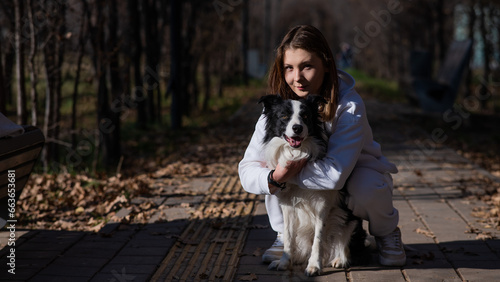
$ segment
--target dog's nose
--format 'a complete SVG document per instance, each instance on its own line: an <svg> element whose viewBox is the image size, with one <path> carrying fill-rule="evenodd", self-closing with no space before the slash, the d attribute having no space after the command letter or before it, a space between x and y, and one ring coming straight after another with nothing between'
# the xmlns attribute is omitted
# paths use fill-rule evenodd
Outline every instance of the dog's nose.
<svg viewBox="0 0 500 282"><path fill-rule="evenodd" d="M299 134L303 131L303 126L298 124L296 124L292 126L292 129L294 133Z"/></svg>

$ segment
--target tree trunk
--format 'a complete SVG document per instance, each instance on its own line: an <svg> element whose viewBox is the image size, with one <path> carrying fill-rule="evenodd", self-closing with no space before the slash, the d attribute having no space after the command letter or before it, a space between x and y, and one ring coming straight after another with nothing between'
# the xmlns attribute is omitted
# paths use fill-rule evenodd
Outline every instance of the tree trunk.
<svg viewBox="0 0 500 282"><path fill-rule="evenodd" d="M182 93L181 70L181 64L182 60L181 56L182 50L181 34L182 22L182 4L181 0L171 0L171 5L170 9L171 15L170 31L171 41L171 78L170 76L171 84L172 99L171 108L171 128L175 130L182 128L182 97L184 93Z"/></svg>
<svg viewBox="0 0 500 282"><path fill-rule="evenodd" d="M47 173L48 170L57 171L58 168L54 166L57 157L56 142L58 134L59 118L59 102L61 83L60 67L62 58L60 58L60 44L58 36L60 33L59 24L63 24L58 17L64 17L64 8L46 3L44 3L43 9L52 14L58 15L46 20L47 27L39 34L46 45L42 46L44 63L43 67L46 84L45 91L45 106L43 130L46 139L46 143L42 151L42 161L44 165L44 169ZM61 12L61 8L63 9L62 16L59 16ZM53 166L49 168L50 164Z"/></svg>
<svg viewBox="0 0 500 282"><path fill-rule="evenodd" d="M438 56L441 64L444 61L447 49L445 35L444 29L445 30L446 15L444 9L444 1L442 0L438 0L435 4L435 9L437 13L437 32L436 36L438 43Z"/></svg>
<svg viewBox="0 0 500 282"><path fill-rule="evenodd" d="M7 44L7 50L4 57L5 61L4 62L4 76L5 96L6 104L13 104L13 98L12 83L14 71L13 71L15 60L15 52L13 44Z"/></svg>
<svg viewBox="0 0 500 282"><path fill-rule="evenodd" d="M5 85L4 74L3 64L2 55L2 49L0 45L0 113L6 113L6 99L7 93Z"/></svg>
<svg viewBox="0 0 500 282"><path fill-rule="evenodd" d="M247 73L248 65L248 40L249 42L248 36L249 38L248 31L249 11L248 0L243 0L242 15L242 52L243 64L242 68L243 68L242 72L243 80L244 85L248 85L248 71Z"/></svg>
<svg viewBox="0 0 500 282"><path fill-rule="evenodd" d="M22 32L23 0L14 0L15 26L15 41L16 63L16 75L17 97L17 120L18 124L27 124L26 99L25 87L24 82L24 56Z"/></svg>
<svg viewBox="0 0 500 282"><path fill-rule="evenodd" d="M156 69L156 66L159 60L159 55L157 38L158 34L158 15L156 7L156 1L154 0L143 1L144 28L146 47L146 69L144 74L145 86L147 91L148 103L147 103L149 115L149 119L152 121L157 121L160 114L156 112L155 103L155 93L157 93L159 81Z"/></svg>
<svg viewBox="0 0 500 282"><path fill-rule="evenodd" d="M142 48L140 30L141 25L139 9L139 4L138 0L128 0L127 4L130 26L130 47L131 59L133 67L134 86L132 90L133 92L133 104L137 109L137 127L145 129L148 119L147 117L146 102L147 97L143 87L141 68L141 60Z"/></svg>
<svg viewBox="0 0 500 282"><path fill-rule="evenodd" d="M500 4L494 4L494 26L496 26L496 35L497 33L496 42L496 46L497 52L500 52L500 7L497 5L500 5ZM497 74L495 83L496 81L497 83L500 78L499 76L500 74L500 72L497 68L496 72ZM496 112L500 112L500 110L498 107L494 107L494 111ZM494 94L498 95L498 91Z"/></svg>
<svg viewBox="0 0 500 282"><path fill-rule="evenodd" d="M30 51L28 61L28 65L30 74L31 90L30 94L31 98L31 113L32 119L31 124L36 127L38 123L38 98L36 86L37 86L37 74L35 68L35 58L37 47L36 34L34 21L33 14L33 5L32 0L27 0L28 15L30 30Z"/></svg>
<svg viewBox="0 0 500 282"><path fill-rule="evenodd" d="M181 50L182 54L181 69L181 85L180 87L183 94L181 98L182 112L183 115L189 116L194 108L196 109L194 105L195 97L197 94L197 88L195 76L193 72L197 65L197 59L191 53L191 48L195 35L196 20L198 20L197 7L198 9L197 3L190 1L189 9L185 9L188 11L187 16L188 17L187 22L189 23L184 31L181 23L180 28L182 32L181 39L183 45Z"/></svg>
<svg viewBox="0 0 500 282"><path fill-rule="evenodd" d="M77 67L75 75L75 79L73 88L72 101L71 131L72 145L72 149L76 151L77 143L77 136L76 132L77 124L77 112L78 92L78 88L80 80L81 68L85 48L84 48L86 40L86 15L88 8L86 0L82 0L82 10L80 28L78 40L78 46Z"/></svg>
<svg viewBox="0 0 500 282"><path fill-rule="evenodd" d="M468 36L471 41L472 41L471 48L471 54L474 54L474 47L475 43L474 36L476 20L475 1L469 1L468 6ZM471 67L470 62L467 65L467 70L465 79L466 91L465 96L469 96L473 95L473 70ZM470 61L473 61L472 60L473 56L472 55Z"/></svg>
<svg viewBox="0 0 500 282"><path fill-rule="evenodd" d="M264 23L263 38L264 36L263 52L264 62L267 67L271 62L270 53L271 55L271 39L271 14L272 10L271 9L271 4L272 6L271 0L265 0L264 9Z"/></svg>
<svg viewBox="0 0 500 282"><path fill-rule="evenodd" d="M480 92L481 102L481 107L483 110L487 108L487 101L486 97L488 96L489 78L491 72L490 68L490 64L491 52L490 43L488 37L488 30L486 24L486 19L487 15L486 11L490 5L484 4L486 3L481 2L480 7L480 27L481 37L483 41L483 76L481 84Z"/></svg>
<svg viewBox="0 0 500 282"><path fill-rule="evenodd" d="M46 81L45 102L45 109L44 118L43 133L46 139L46 143L42 151L42 160L44 167L45 172L47 172L49 168L49 165L52 161L54 156L53 151L54 153L54 128L53 124L54 116L54 102L55 98L54 83L54 78L52 74L55 63L54 62L54 50L53 41L51 38L43 49L44 61L44 72Z"/></svg>
<svg viewBox="0 0 500 282"><path fill-rule="evenodd" d="M188 87L188 91L190 92L191 101L190 102L189 109L192 113L193 110L197 112L199 108L199 87L197 77L197 73L200 55L194 55L196 56L191 55L191 63L188 70L189 70L187 77L188 77L186 87Z"/></svg>
<svg viewBox="0 0 500 282"><path fill-rule="evenodd" d="M208 102L210 98L211 90L210 63L210 62L207 55L206 55L203 61L203 71L204 91L204 98L202 104L202 109L203 111L207 111L208 107Z"/></svg>
<svg viewBox="0 0 500 282"><path fill-rule="evenodd" d="M53 122L54 130L54 138L59 141L61 118L61 112L62 90L62 66L64 59L65 47L66 23L65 19L66 7L66 2L61 2L56 6L52 5L48 6L53 8L52 13L58 16L55 19L54 25L54 29L56 32L56 36L54 37L55 47L55 66L52 74L54 77L54 90L55 94L54 107L54 118ZM54 149L54 157L57 161L59 158L59 151Z"/></svg>
<svg viewBox="0 0 500 282"><path fill-rule="evenodd" d="M106 4L104 0L98 0L95 3L96 16L95 14L95 26L89 27L93 50L93 60L97 83L97 125L100 137L99 150L101 153L101 159L106 165L111 155L110 149L111 147L111 141L110 134L115 130L112 119L110 119L109 95L107 86L106 63L108 59L106 55L105 28L105 15L103 15L106 8ZM90 26L92 21L89 13L88 16L88 22Z"/></svg>
<svg viewBox="0 0 500 282"><path fill-rule="evenodd" d="M116 0L110 0L108 8L108 20L109 18L108 27L108 42L106 45L108 46L109 66L109 71L111 83L111 95L113 108L109 113L109 118L111 121L112 130L108 133L109 143L110 148L107 148L108 155L106 159L108 167L117 164L121 156L120 131L121 129L120 114L123 89L122 80L120 76L120 70L118 52L120 48L118 39L116 35L118 31L118 22L117 5Z"/></svg>

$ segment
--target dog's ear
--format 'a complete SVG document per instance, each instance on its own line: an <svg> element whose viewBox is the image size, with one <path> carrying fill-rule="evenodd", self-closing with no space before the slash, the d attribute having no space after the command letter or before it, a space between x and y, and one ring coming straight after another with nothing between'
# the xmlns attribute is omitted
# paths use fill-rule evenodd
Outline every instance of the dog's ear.
<svg viewBox="0 0 500 282"><path fill-rule="evenodd" d="M267 95L263 96L259 99L258 103L263 103L265 108L269 108L273 105L275 105L281 103L283 100L279 94L274 94L276 95L270 94L272 95Z"/></svg>
<svg viewBox="0 0 500 282"><path fill-rule="evenodd" d="M306 99L306 102L309 104L311 104L317 107L321 104L323 104L327 103L326 99L323 97L319 95L308 95Z"/></svg>

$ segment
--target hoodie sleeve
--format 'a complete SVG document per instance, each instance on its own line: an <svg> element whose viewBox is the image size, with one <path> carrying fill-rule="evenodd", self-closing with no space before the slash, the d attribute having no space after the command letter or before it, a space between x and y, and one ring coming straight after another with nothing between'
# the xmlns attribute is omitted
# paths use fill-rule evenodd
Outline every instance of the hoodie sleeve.
<svg viewBox="0 0 500 282"><path fill-rule="evenodd" d="M254 133L242 159L239 164L238 170L241 184L245 191L255 194L259 194L270 195L267 179L270 169L266 167L265 157L263 152L264 150L262 141L263 141L265 133L265 117L262 115L256 124Z"/></svg>
<svg viewBox="0 0 500 282"><path fill-rule="evenodd" d="M342 189L346 181L356 164L367 139L371 136L371 129L369 126L365 112L364 105L358 94L354 92L349 95L352 99L343 99L338 107L335 123L332 127L332 133L329 138L327 153L323 159L308 163L296 177L292 181L301 187L307 189L314 189L321 190L332 189L337 190Z"/></svg>

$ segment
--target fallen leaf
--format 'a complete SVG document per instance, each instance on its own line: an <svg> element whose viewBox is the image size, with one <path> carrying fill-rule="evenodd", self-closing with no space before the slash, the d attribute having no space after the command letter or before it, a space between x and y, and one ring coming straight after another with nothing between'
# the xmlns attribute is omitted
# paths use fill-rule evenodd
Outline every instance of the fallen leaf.
<svg viewBox="0 0 500 282"><path fill-rule="evenodd" d="M478 240L488 240L493 239L493 236L492 235L487 233L486 234L484 233L480 233L482 234L478 234L475 239Z"/></svg>
<svg viewBox="0 0 500 282"><path fill-rule="evenodd" d="M474 227L468 229L463 233L478 234L482 232L482 231L476 228L472 228Z"/></svg>
<svg viewBox="0 0 500 282"><path fill-rule="evenodd" d="M412 264L421 265L424 263L423 260L419 259L415 260L413 260Z"/></svg>
<svg viewBox="0 0 500 282"><path fill-rule="evenodd" d="M257 248L252 254L253 256L260 257L262 254L262 248Z"/></svg>
<svg viewBox="0 0 500 282"><path fill-rule="evenodd" d="M492 217L496 217L500 216L500 208L494 208L489 211L489 216Z"/></svg>
<svg viewBox="0 0 500 282"><path fill-rule="evenodd" d="M415 259L426 260L434 260L435 256L434 253L429 251L430 252L418 252L418 253L411 256L411 258Z"/></svg>
<svg viewBox="0 0 500 282"><path fill-rule="evenodd" d="M415 231L416 233L425 235L426 236L430 238L435 238L435 236L432 232L419 228L418 227Z"/></svg>
<svg viewBox="0 0 500 282"><path fill-rule="evenodd" d="M483 218L487 217L488 213L487 213L484 211L475 211L471 212L471 215L474 217L479 218Z"/></svg>

